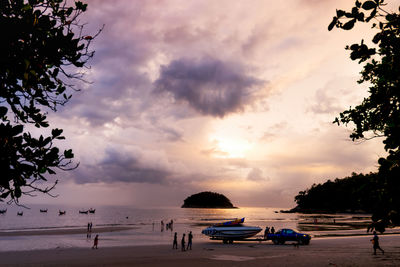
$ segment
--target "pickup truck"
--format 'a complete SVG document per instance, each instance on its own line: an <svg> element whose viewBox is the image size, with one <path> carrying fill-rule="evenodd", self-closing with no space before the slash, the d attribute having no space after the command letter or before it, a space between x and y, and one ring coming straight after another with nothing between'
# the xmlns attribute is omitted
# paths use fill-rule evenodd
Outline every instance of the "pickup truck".
<svg viewBox="0 0 400 267"><path fill-rule="evenodd" d="M299 243L300 244L308 245L310 242L311 236L307 234L301 233L299 233L291 229L282 229L273 234L271 233L267 235L267 240L272 240L274 244L283 244L288 241L295 241Z"/></svg>

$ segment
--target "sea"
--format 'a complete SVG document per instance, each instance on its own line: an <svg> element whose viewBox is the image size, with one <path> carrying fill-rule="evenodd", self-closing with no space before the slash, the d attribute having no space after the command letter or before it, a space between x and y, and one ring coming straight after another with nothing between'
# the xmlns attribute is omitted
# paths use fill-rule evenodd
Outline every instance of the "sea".
<svg viewBox="0 0 400 267"><path fill-rule="evenodd" d="M337 214L333 215L313 214L281 213L282 208L260 207L245 207L234 209L196 209L172 207L158 208L139 208L127 206L109 206L87 207L44 205L31 204L28 209L21 207L9 205L0 205L0 210L7 208L7 212L0 215L0 251L13 251L64 248L83 247L90 247L93 242L92 238L96 232L96 227L129 227L129 230L108 232L99 234L99 245L104 247L121 246L151 245L172 244L173 236L177 231L179 239L185 233L192 231L194 237L193 242L204 241L208 242L209 238L201 234L201 230L216 223L232 220L238 218L245 218L245 225L252 226L258 226L262 228L273 226L276 230L283 228L289 228L308 233L314 236L320 236L332 234L349 234L359 231L365 232L366 226L370 221L370 215L346 214ZM77 229L85 229L90 221L93 225L93 233L91 238L87 238L87 234L47 235L1 235L2 232L44 231L48 230ZM96 209L95 213L81 214L78 210L86 210L90 208ZM165 225L173 220L173 228L166 229ZM59 210L66 211L65 215L59 216ZM42 213L39 209L47 209L47 213ZM17 212L23 212L23 216L18 216ZM165 224L163 228L161 221Z"/></svg>

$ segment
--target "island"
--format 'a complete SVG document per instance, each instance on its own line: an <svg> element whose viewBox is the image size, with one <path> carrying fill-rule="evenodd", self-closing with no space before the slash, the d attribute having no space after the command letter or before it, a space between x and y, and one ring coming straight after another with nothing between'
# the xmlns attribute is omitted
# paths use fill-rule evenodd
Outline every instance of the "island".
<svg viewBox="0 0 400 267"><path fill-rule="evenodd" d="M183 208L219 208L230 209L235 208L229 199L225 196L221 194L213 192L207 192L202 192L192 195L188 197L184 200L184 204L180 207Z"/></svg>

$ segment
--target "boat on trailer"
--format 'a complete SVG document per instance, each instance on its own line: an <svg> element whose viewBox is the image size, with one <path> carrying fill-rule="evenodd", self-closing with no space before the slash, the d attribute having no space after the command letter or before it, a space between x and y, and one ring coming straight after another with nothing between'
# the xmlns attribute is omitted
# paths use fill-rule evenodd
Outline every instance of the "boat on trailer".
<svg viewBox="0 0 400 267"><path fill-rule="evenodd" d="M233 243L234 240L244 240L254 236L262 230L262 228L255 226L247 226L243 225L244 218L240 219L236 219L232 221L225 222L216 224L212 226L205 228L207 229L202 230L202 234L209 236L213 240L221 240L225 243Z"/></svg>

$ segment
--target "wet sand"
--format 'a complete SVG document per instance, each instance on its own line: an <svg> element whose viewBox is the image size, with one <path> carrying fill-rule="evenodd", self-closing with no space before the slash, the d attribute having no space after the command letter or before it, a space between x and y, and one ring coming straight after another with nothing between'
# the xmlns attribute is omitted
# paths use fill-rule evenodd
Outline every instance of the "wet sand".
<svg viewBox="0 0 400 267"><path fill-rule="evenodd" d="M81 234L86 234L87 232L87 228L83 227L81 228L65 228L49 229L29 230L7 231L0 231L0 237L5 236L23 236L46 235L58 235ZM99 233L119 231L129 230L133 229L137 229L139 227L133 227L113 226L109 226L105 227L95 227L92 229L92 233Z"/></svg>
<svg viewBox="0 0 400 267"><path fill-rule="evenodd" d="M269 241L265 242L236 242L232 244L223 244L217 241L202 242L198 244L194 239L193 250L184 252L172 249L172 245L117 247L102 248L102 239L99 240L99 249L83 248L76 248L28 251L6 252L0 253L0 266L188 266L192 267L197 266L315 266L400 266L400 235L382 235L380 239L381 246L385 251L384 256L380 253L374 256L370 240L372 236L366 236L331 238L320 238L312 239L310 245L297 247L292 244L274 245Z"/></svg>

